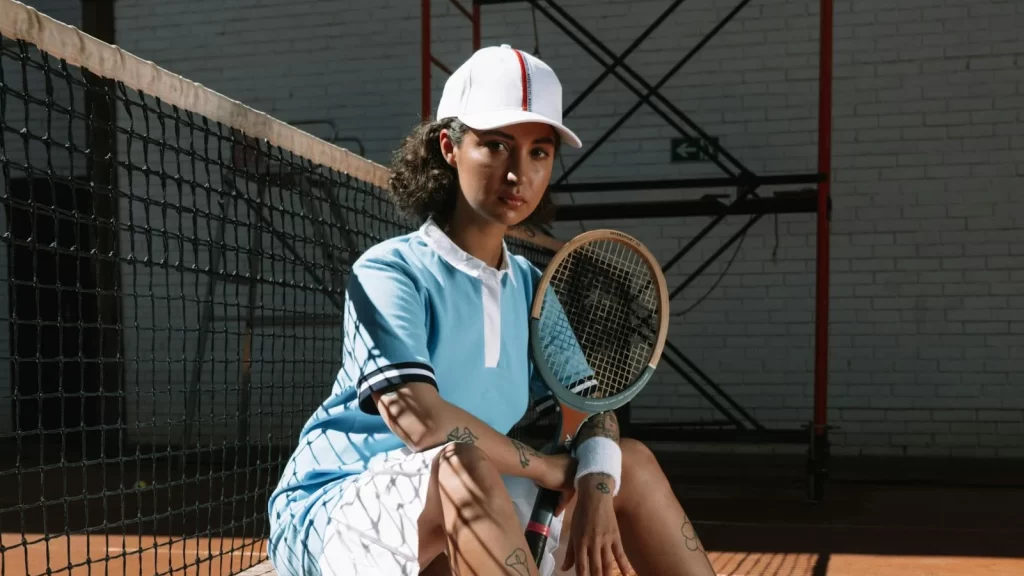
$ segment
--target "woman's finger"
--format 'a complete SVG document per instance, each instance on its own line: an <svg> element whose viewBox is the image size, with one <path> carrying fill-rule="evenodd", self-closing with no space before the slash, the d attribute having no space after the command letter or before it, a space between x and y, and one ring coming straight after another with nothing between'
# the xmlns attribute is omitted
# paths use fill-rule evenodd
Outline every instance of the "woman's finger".
<svg viewBox="0 0 1024 576"><path fill-rule="evenodd" d="M633 570L624 551L620 538L618 538L614 541L612 549L618 566L623 576L629 576L633 574Z"/></svg>
<svg viewBox="0 0 1024 576"><path fill-rule="evenodd" d="M574 491L567 490L562 492L558 503L554 512L556 517L561 515L565 510L571 502L575 494Z"/></svg>
<svg viewBox="0 0 1024 576"><path fill-rule="evenodd" d="M588 574L592 576L604 576L603 565L603 557L602 559L603 552L602 547L599 543L595 543L589 547L590 565L590 570Z"/></svg>
<svg viewBox="0 0 1024 576"><path fill-rule="evenodd" d="M615 566L617 564L613 550L613 540L608 540L600 547L602 559L602 563L604 570L601 574L604 576L616 576ZM629 576L625 572L622 576Z"/></svg>
<svg viewBox="0 0 1024 576"><path fill-rule="evenodd" d="M590 576L590 565L588 551L585 546L581 546L577 559L577 567L576 572L577 576Z"/></svg>
<svg viewBox="0 0 1024 576"><path fill-rule="evenodd" d="M573 567L575 557L574 550L574 546L572 540L570 539L566 546L566 550L562 565L560 569L562 571L566 571Z"/></svg>

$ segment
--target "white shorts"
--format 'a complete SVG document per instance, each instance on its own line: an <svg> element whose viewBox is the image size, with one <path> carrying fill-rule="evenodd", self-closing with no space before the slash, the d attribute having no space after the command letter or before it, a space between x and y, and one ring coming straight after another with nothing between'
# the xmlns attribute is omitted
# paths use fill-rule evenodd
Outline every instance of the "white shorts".
<svg viewBox="0 0 1024 576"><path fill-rule="evenodd" d="M322 552L319 563L322 576L415 576L424 568L419 561L418 519L426 502L432 463L444 445L417 454L408 449L396 450L386 458L371 465L367 471L354 478L344 489L342 497L332 513L324 535ZM530 479L505 475L504 481L515 506L520 525L524 531L532 511L538 489ZM551 576L564 557L564 547L559 546L562 516L553 519L551 532L540 568L541 576Z"/></svg>

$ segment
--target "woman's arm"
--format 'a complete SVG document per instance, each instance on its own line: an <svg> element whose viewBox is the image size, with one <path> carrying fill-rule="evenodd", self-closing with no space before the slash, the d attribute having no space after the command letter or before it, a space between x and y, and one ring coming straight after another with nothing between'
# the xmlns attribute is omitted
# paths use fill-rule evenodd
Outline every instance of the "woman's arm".
<svg viewBox="0 0 1024 576"><path fill-rule="evenodd" d="M379 412L390 429L408 446L418 452L452 441L471 443L479 447L491 460L500 474L528 478L542 486L550 488L572 486L576 464L568 455L544 455L524 444L501 434L480 419L441 398L434 386L422 383L410 383L383 393L373 392L373 398Z"/></svg>

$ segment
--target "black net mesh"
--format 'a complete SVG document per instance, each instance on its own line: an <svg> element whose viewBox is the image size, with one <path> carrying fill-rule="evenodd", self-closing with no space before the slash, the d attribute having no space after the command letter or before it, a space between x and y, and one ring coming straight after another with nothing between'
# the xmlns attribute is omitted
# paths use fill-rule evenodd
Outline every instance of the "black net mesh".
<svg viewBox="0 0 1024 576"><path fill-rule="evenodd" d="M21 40L3 38L0 60L0 207L3 227L0 274L0 313L9 328L0 335L0 355L8 367L0 376L0 574L235 574L265 559L266 503L303 424L328 391L339 368L341 305L350 264L370 245L412 229L379 187L112 80L92 75ZM552 253L536 245L513 239L511 247L542 267Z"/></svg>

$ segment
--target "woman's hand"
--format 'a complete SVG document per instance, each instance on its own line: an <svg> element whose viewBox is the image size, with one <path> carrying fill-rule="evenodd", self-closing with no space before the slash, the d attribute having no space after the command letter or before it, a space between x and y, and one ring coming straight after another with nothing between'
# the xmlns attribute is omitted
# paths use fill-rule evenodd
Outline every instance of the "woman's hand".
<svg viewBox="0 0 1024 576"><path fill-rule="evenodd" d="M578 462L567 453L558 453L544 457L545 467L546 467L544 480L537 484L541 487L560 492L561 496L558 504L554 512L556 516L562 513L572 500L575 494L574 481Z"/></svg>
<svg viewBox="0 0 1024 576"><path fill-rule="evenodd" d="M608 474L594 473L581 477L579 485L578 500L573 517L565 559L560 570L569 570L575 563L577 576L613 576L617 565L622 575L632 574L632 569L625 554L613 505L614 480Z"/></svg>

